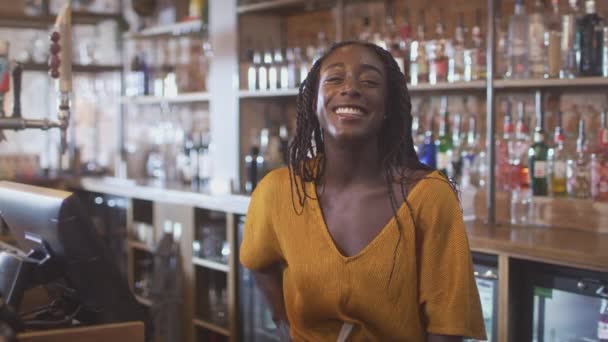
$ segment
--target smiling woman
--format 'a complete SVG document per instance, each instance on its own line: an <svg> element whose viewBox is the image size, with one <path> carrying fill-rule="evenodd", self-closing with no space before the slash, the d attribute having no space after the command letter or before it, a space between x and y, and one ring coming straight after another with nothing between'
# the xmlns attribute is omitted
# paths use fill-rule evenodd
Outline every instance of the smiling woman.
<svg viewBox="0 0 608 342"><path fill-rule="evenodd" d="M460 341L462 337L485 338L483 322L462 215L455 190L445 176L419 162L414 151L411 133L411 106L404 76L389 53L375 45L357 42L346 42L335 46L313 66L299 92L297 114L297 132L290 149L289 167L272 172L260 183L253 194L247 218L240 258L244 266L252 270L273 311L274 318L295 341Z"/></svg>

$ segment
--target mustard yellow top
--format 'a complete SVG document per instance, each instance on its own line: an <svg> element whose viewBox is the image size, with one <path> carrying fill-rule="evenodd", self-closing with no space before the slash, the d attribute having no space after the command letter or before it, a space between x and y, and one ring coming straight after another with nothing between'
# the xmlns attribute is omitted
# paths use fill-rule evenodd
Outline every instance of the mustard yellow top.
<svg viewBox="0 0 608 342"><path fill-rule="evenodd" d="M457 198L450 187L437 172L431 173L411 190L408 197L417 226L415 231L405 202L398 210L397 215L403 227L403 237L399 245L393 277L389 285L389 276L393 263L395 246L398 240L398 226L393 218L367 246L354 256L346 257L339 252L327 229L318 201L308 198L301 216L294 211L288 169L284 168L272 172L263 179L253 193L246 220L240 254L241 263L248 269L257 270L277 262L284 262L283 286L286 309L291 329L292 338L296 341L335 341L344 322L353 323L355 327L347 341L425 341L426 333L462 336L485 340L485 333L479 298L472 268L472 262L461 211ZM308 194L315 194L313 183L307 183Z"/></svg>

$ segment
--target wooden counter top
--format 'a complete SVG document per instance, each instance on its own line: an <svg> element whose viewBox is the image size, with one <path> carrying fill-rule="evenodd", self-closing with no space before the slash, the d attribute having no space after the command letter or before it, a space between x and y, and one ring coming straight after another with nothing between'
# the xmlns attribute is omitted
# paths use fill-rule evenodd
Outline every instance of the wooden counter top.
<svg viewBox="0 0 608 342"><path fill-rule="evenodd" d="M547 227L525 226L503 226L491 227L479 221L467 222L467 230L471 249L475 252L481 252L491 254L501 254L516 258L584 269L603 272L608 272L608 234L581 231Z"/></svg>

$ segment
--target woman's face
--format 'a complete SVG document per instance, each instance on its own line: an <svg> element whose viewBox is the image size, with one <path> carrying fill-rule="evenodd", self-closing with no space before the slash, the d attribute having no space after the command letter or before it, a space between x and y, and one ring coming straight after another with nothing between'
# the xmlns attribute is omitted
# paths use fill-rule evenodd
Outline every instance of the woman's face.
<svg viewBox="0 0 608 342"><path fill-rule="evenodd" d="M373 51L366 47L358 45L348 45L339 48L326 57L321 66L320 72L316 111L320 125L324 130L325 137L341 142L358 141L367 141L376 138L384 120L387 94L387 77L385 68L380 58Z"/></svg>

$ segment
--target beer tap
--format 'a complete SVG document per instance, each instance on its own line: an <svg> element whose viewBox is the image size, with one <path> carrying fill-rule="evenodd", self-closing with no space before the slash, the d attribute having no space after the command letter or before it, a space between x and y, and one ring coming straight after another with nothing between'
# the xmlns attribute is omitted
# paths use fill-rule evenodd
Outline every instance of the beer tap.
<svg viewBox="0 0 608 342"><path fill-rule="evenodd" d="M71 63L72 46L71 41L71 4L68 0L57 17L50 39L51 40L49 66L50 68L49 73L52 78L58 79L59 100L57 120L41 119L27 119L22 117L20 100L22 73L23 69L21 65L17 64L12 73L14 89L13 88L14 96L13 113L11 117L0 115L0 143L3 137L2 130L15 130L36 129L47 130L53 128L59 128L61 133L61 155L67 150L67 129L69 124L70 114L70 95L72 90Z"/></svg>

